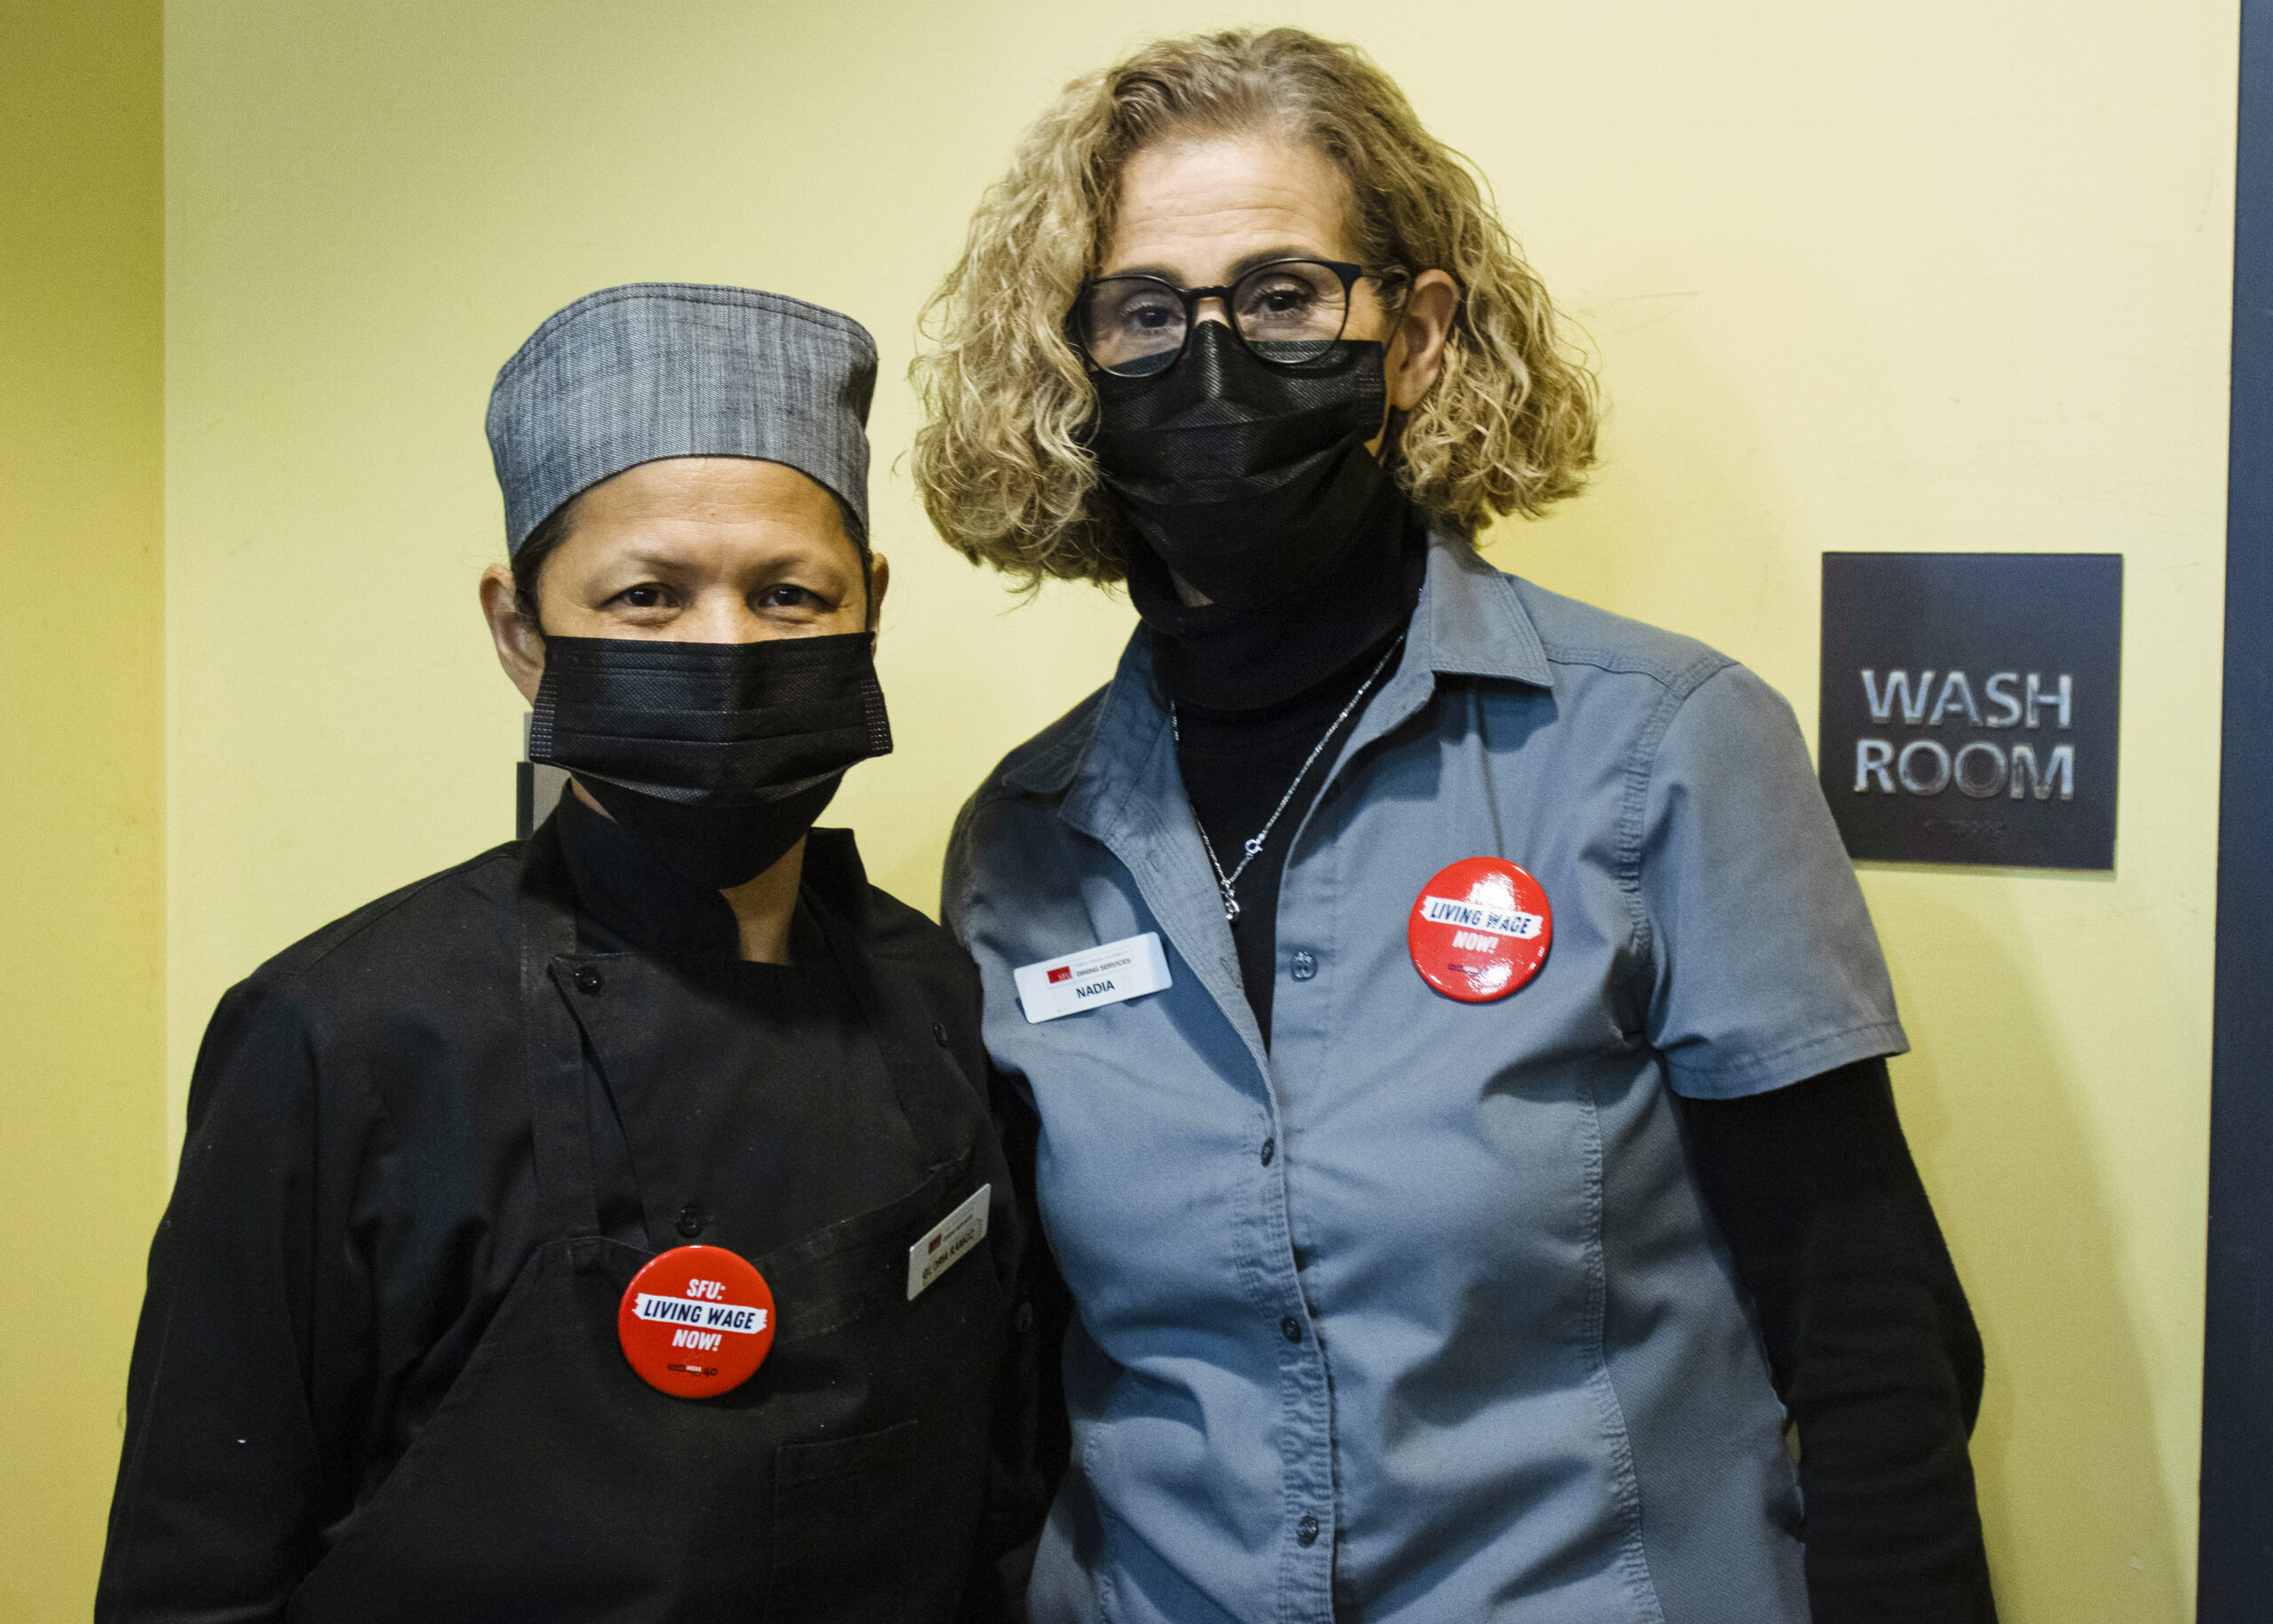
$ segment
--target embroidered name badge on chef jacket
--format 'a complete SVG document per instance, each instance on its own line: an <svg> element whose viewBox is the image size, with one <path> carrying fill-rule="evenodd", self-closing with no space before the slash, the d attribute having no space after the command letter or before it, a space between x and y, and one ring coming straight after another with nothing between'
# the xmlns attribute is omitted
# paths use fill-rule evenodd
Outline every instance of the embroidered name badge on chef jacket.
<svg viewBox="0 0 2273 1624"><path fill-rule="evenodd" d="M913 1301L986 1236L990 1211L991 1184L980 1187L909 1249L906 1299Z"/></svg>
<svg viewBox="0 0 2273 1624"><path fill-rule="evenodd" d="M753 1264L725 1248L695 1245L676 1248L652 1259L638 1271L622 1295L619 1310L619 1341L628 1362L641 1378L660 1390L677 1397L705 1399L731 1390L748 1380L766 1357L774 1335L774 1306L770 1288Z"/></svg>
<svg viewBox="0 0 2273 1624"><path fill-rule="evenodd" d="M1416 970L1435 990L1461 1002L1483 1002L1507 996L1530 980L1545 959L1552 940L1552 915L1544 890L1529 872L1500 858L1477 856L1448 866L1430 879L1416 899L1408 920L1408 947Z"/></svg>
<svg viewBox="0 0 2273 1624"><path fill-rule="evenodd" d="M1058 958L1045 960L1017 969L1013 974L1026 1018L1036 1024L1168 988L1173 983L1158 932L1148 932Z"/></svg>

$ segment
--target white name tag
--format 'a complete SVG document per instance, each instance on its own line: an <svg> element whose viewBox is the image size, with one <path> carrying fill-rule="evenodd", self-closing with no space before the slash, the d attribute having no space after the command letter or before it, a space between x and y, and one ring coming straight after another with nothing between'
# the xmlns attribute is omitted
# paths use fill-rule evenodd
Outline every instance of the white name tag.
<svg viewBox="0 0 2273 1624"><path fill-rule="evenodd" d="M1539 936L1542 923L1541 916L1519 910L1495 908L1467 901L1424 894L1421 914L1427 921L1527 939Z"/></svg>
<svg viewBox="0 0 2273 1624"><path fill-rule="evenodd" d="M911 1302L986 1235L990 1210L991 1184L978 1190L909 1249L906 1298Z"/></svg>
<svg viewBox="0 0 2273 1624"><path fill-rule="evenodd" d="M1029 1023L1039 1023L1093 1008L1121 1002L1169 987L1172 981L1158 933L1147 933L1019 968L1014 973L1021 1005Z"/></svg>

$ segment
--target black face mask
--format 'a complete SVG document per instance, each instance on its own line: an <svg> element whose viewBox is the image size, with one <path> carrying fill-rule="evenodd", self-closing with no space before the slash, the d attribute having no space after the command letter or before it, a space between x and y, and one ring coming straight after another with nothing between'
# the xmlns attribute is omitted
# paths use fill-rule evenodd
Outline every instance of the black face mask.
<svg viewBox="0 0 2273 1624"><path fill-rule="evenodd" d="M1248 352L1223 323L1208 321L1192 330L1184 353L1167 370L1149 376L1094 376L1099 405L1089 437L1103 480L1145 544L1184 582L1216 603L1238 610L1261 610L1301 590L1338 559L1390 479L1365 443L1382 431L1385 416L1384 346L1371 341L1340 341L1321 359L1296 368L1275 368Z"/></svg>
<svg viewBox="0 0 2273 1624"><path fill-rule="evenodd" d="M705 888L723 890L745 883L772 865L802 836L832 798L845 769L891 749L889 722L873 665L870 634L862 632L729 644L557 637L550 638L530 734L529 759L566 768L617 821L667 867Z"/></svg>

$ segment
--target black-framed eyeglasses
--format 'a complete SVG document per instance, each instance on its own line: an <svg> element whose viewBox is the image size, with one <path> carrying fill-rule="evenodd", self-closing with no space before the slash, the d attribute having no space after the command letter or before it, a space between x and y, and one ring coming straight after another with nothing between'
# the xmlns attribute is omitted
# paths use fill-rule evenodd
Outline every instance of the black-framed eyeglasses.
<svg viewBox="0 0 2273 1624"><path fill-rule="evenodd" d="M1357 264L1290 257L1257 265L1228 285L1186 289L1152 275L1121 275L1093 279L1082 284L1069 318L1070 335L1088 360L1101 370L1119 376L1145 376L1166 371L1180 358L1198 321L1197 306L1204 299L1222 300L1232 331L1249 352L1271 365L1292 368L1315 361L1328 353L1345 330L1355 282L1364 278L1388 282L1403 273L1370 272Z"/></svg>

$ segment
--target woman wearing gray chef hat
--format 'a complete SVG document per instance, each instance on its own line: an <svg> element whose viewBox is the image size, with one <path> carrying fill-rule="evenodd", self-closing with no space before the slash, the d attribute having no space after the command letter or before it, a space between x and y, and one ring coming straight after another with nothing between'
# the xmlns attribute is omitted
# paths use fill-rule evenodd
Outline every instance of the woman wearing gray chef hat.
<svg viewBox="0 0 2273 1624"><path fill-rule="evenodd" d="M865 419L875 369L869 336L846 317L771 293L645 283L597 292L550 318L499 374L488 418L512 554L480 583L500 661L535 709L530 756L567 769L574 787L535 834L382 899L289 948L224 997L199 1056L180 1177L154 1244L97 1615L107 1620L938 1620L986 1618L1002 1604L994 1561L1039 1521L1023 1460L1034 1313L1018 1306L1021 1219L978 1023L976 972L943 931L867 883L849 832L810 828L849 767L891 747L871 653L887 569L868 550Z"/></svg>

